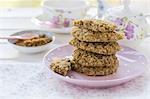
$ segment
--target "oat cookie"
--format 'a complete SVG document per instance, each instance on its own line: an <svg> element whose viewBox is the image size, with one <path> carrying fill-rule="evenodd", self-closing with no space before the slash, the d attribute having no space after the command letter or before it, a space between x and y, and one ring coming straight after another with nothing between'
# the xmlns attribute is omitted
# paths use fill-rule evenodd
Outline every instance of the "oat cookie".
<svg viewBox="0 0 150 99"><path fill-rule="evenodd" d="M81 29L77 27L73 27L71 33L73 36L74 37L82 41L91 42L112 42L117 41L123 39L123 34L121 33L112 32L110 33L99 33L91 31L85 29Z"/></svg>
<svg viewBox="0 0 150 99"><path fill-rule="evenodd" d="M118 63L117 57L113 54L111 55L104 55L90 52L82 50L83 49L78 49L74 50L73 56L73 60L77 63L83 66L92 67L101 67L105 66L109 67L113 65L117 65Z"/></svg>
<svg viewBox="0 0 150 99"><path fill-rule="evenodd" d="M84 42L79 40L75 38L73 39L69 42L70 44L71 45L72 45L78 48L88 51L100 54L109 55L114 54L121 49L118 43L116 42L92 42L94 43L90 42Z"/></svg>
<svg viewBox="0 0 150 99"><path fill-rule="evenodd" d="M58 59L53 61L50 65L50 69L59 74L66 76L67 74L71 69L71 60L69 58L65 58L63 59Z"/></svg>
<svg viewBox="0 0 150 99"><path fill-rule="evenodd" d="M76 63L73 65L73 69L77 72L90 76L104 76L112 74L116 72L118 67L118 65L116 65L109 67L88 67L82 66Z"/></svg>
<svg viewBox="0 0 150 99"><path fill-rule="evenodd" d="M113 23L107 21L95 19L79 19L81 20L76 20L73 22L73 26L76 26L80 28L83 28L94 31L105 32L112 31L116 29L116 25Z"/></svg>

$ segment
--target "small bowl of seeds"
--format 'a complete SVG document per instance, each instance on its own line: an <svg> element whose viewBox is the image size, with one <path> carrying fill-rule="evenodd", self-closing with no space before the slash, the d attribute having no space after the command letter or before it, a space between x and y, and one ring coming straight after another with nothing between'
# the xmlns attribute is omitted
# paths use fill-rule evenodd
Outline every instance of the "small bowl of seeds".
<svg viewBox="0 0 150 99"><path fill-rule="evenodd" d="M53 34L54 33L48 32L50 31L38 30L24 30L26 31L21 31L13 34L10 36L14 36L30 33L36 34L40 35L38 37L34 37L30 39L8 39L8 42L16 49L21 52L26 53L37 53L42 52L49 49L52 43L54 42L55 38Z"/></svg>

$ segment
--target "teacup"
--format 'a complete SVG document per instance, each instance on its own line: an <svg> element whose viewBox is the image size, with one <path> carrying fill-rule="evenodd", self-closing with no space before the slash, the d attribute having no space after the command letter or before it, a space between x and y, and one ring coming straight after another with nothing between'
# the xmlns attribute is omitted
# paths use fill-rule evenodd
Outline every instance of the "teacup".
<svg viewBox="0 0 150 99"><path fill-rule="evenodd" d="M119 27L115 30L121 33L124 33L125 37L123 41L122 39L120 42L123 46L124 45L134 48L137 48L143 40L147 37L149 37L148 30L147 16L148 17L150 17L150 15L145 15L141 12L139 12L135 10L131 9L133 10L129 9L133 7L129 6L130 2L129 0L123 0L123 2L124 6L117 7L109 9L108 9L106 13L103 17L103 19L111 21L115 23Z"/></svg>
<svg viewBox="0 0 150 99"><path fill-rule="evenodd" d="M87 11L89 8L89 7L86 3L85 1L81 0L46 0L42 2L43 12L43 14L47 15L49 23L52 27L58 27L56 28L65 27L70 27L73 20L75 19L79 19L83 18L87 15Z"/></svg>

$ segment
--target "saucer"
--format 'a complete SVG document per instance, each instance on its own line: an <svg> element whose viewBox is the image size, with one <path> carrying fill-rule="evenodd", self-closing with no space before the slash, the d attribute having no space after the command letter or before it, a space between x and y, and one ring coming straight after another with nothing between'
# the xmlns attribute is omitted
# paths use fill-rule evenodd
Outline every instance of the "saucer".
<svg viewBox="0 0 150 99"><path fill-rule="evenodd" d="M52 76L54 76L54 77L62 80L72 84L85 87L100 88L105 88L114 86L122 84L134 79L139 76L143 74L145 72L147 63L147 60L145 56L139 52L131 48L124 46L122 46L123 50L119 52L118 52L116 56L118 57L119 61L119 66L117 72L114 74L106 76L99 76L91 77L93 76L88 76L78 73L74 71L70 71L67 75L68 76L63 76L52 71L49 67L50 64L54 57L55 58L63 58L69 56L71 56L73 52L73 47L69 45L65 45L60 47L59 47L48 52L45 56L43 60L44 63L48 68Z"/></svg>
<svg viewBox="0 0 150 99"><path fill-rule="evenodd" d="M44 15L38 15L40 16L34 17L32 18L31 21L38 26L47 30L51 32L56 33L69 34L71 30L71 27L61 27L63 28L55 27L54 26L45 24L46 23L48 19L47 15L43 14Z"/></svg>

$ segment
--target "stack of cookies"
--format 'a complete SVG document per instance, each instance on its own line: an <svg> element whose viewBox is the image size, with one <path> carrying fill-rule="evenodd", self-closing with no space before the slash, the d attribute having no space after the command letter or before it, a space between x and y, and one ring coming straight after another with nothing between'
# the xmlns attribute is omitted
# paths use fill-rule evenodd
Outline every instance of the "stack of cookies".
<svg viewBox="0 0 150 99"><path fill-rule="evenodd" d="M101 76L108 75L112 74L116 72L119 64L117 57L115 56L116 52L120 50L121 49L117 41L123 39L123 35L115 32L116 26L115 24L105 21L101 20L91 19L85 19L83 20L77 20L73 22L72 34L74 38L73 38L69 43L77 49L74 50L73 57L73 63L74 61L73 69L78 72L86 75L93 76Z"/></svg>

